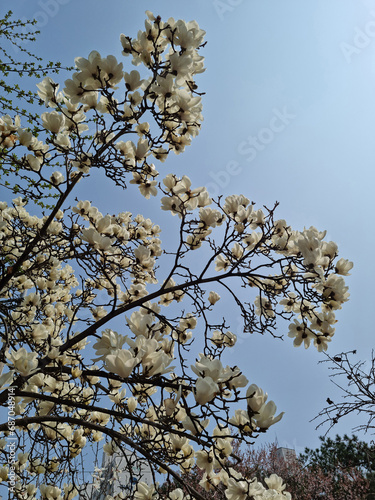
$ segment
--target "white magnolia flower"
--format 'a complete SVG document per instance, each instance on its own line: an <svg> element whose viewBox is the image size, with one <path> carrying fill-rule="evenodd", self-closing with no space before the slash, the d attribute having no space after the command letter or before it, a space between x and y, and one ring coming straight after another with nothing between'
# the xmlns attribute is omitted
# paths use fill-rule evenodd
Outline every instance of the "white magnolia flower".
<svg viewBox="0 0 375 500"><path fill-rule="evenodd" d="M250 408L253 412L259 412L260 408L264 405L268 397L267 393L264 393L262 389L260 388L255 384L251 384L248 388L246 394L247 399L247 403Z"/></svg>
<svg viewBox="0 0 375 500"><path fill-rule="evenodd" d="M207 403L213 399L220 391L218 384L209 376L203 378L199 377L196 382L196 390L194 395L195 399L198 404L203 405Z"/></svg>
<svg viewBox="0 0 375 500"><path fill-rule="evenodd" d="M168 498L170 500L182 500L186 497L182 489L180 488L178 488L169 493Z"/></svg>
<svg viewBox="0 0 375 500"><path fill-rule="evenodd" d="M139 361L133 354L130 350L122 350L117 350L116 354L110 354L105 357L105 364L107 369L112 373L114 373L124 378L129 377L134 368L138 363Z"/></svg>
<svg viewBox="0 0 375 500"><path fill-rule="evenodd" d="M218 301L220 300L220 295L213 291L212 291L209 293L208 300L212 306L213 305Z"/></svg>
<svg viewBox="0 0 375 500"><path fill-rule="evenodd" d="M201 432L207 427L209 423L209 419L201 420L198 419L195 414L191 413L191 419L190 416L186 416L181 422L184 428L189 431L194 435L196 435Z"/></svg>
<svg viewBox="0 0 375 500"><path fill-rule="evenodd" d="M215 270L218 271L225 271L230 266L230 262L224 255L220 254L216 259L215 264Z"/></svg>
<svg viewBox="0 0 375 500"><path fill-rule="evenodd" d="M284 414L282 411L277 417L274 416L276 412L276 404L272 401L270 401L264 405L260 408L258 413L254 415L254 419L255 419L259 428L263 429L267 429L272 425L280 421Z"/></svg>
<svg viewBox="0 0 375 500"><path fill-rule="evenodd" d="M224 369L220 360L218 359L211 359L201 353L200 354L200 359L196 361L195 365L191 365L191 368L195 374L199 376L208 377L212 378L215 382L222 381L221 378L224 372ZM225 376L223 379L225 380Z"/></svg>
<svg viewBox="0 0 375 500"><path fill-rule="evenodd" d="M87 242L91 245L98 250L106 251L110 249L114 241L114 240L106 236L102 236L93 226L87 229L83 229L82 234L82 239Z"/></svg>
<svg viewBox="0 0 375 500"><path fill-rule="evenodd" d="M45 104L51 107L56 107L55 101L55 97L58 90L59 85L54 82L50 77L45 77L42 82L36 85L38 89L38 94L41 99L44 100Z"/></svg>
<svg viewBox="0 0 375 500"><path fill-rule="evenodd" d="M246 480L240 481L234 478L228 478L228 485L225 491L225 495L228 500L245 500L250 497L248 497L249 486Z"/></svg>
<svg viewBox="0 0 375 500"><path fill-rule="evenodd" d="M126 339L127 338L110 329L107 329L102 332L102 336L93 346L94 349L96 349L96 354L98 357L93 361L98 361L99 359L103 359L108 355L121 349Z"/></svg>
<svg viewBox="0 0 375 500"><path fill-rule="evenodd" d="M18 139L20 144L26 147L28 147L32 144L33 138L32 132L26 129L18 129L17 134L18 132Z"/></svg>
<svg viewBox="0 0 375 500"><path fill-rule="evenodd" d="M64 176L61 172L55 171L50 177L51 182L55 185L58 185L65 181Z"/></svg>
<svg viewBox="0 0 375 500"><path fill-rule="evenodd" d="M27 352L25 348L23 347L16 351L12 351L6 354L7 359L11 362L17 372L18 372L23 376L27 376L34 372L38 366L38 354L35 352Z"/></svg>
<svg viewBox="0 0 375 500"><path fill-rule="evenodd" d="M280 493L281 493L285 490L286 486L283 482L282 478L275 474L271 474L272 475L265 479L264 480L270 490L271 489L275 490Z"/></svg>
<svg viewBox="0 0 375 500"><path fill-rule="evenodd" d="M205 472L203 476L201 481L199 483L200 486L206 491L214 490L219 484L221 480L220 476L215 474L214 472Z"/></svg>
<svg viewBox="0 0 375 500"><path fill-rule="evenodd" d="M56 486L41 484L40 487L40 493L43 497L41 498L50 499L62 500L63 497L61 495L61 489Z"/></svg>
<svg viewBox="0 0 375 500"><path fill-rule="evenodd" d="M131 397L127 399L127 403L128 411L131 413L133 413L135 410L138 404L137 398Z"/></svg>
<svg viewBox="0 0 375 500"><path fill-rule="evenodd" d="M63 114L56 112L58 111L52 110L54 111L47 113L49 112L42 113L41 117L42 119L43 127L53 133L57 134L63 130L65 123L65 118Z"/></svg>
<svg viewBox="0 0 375 500"><path fill-rule="evenodd" d="M350 275L349 271L353 268L353 262L350 261L346 259L341 258L336 264L335 270L337 274L343 275L346 276Z"/></svg>
<svg viewBox="0 0 375 500"><path fill-rule="evenodd" d="M137 489L134 495L135 500L153 500L155 489L153 485L148 485L144 482L141 481L137 483Z"/></svg>

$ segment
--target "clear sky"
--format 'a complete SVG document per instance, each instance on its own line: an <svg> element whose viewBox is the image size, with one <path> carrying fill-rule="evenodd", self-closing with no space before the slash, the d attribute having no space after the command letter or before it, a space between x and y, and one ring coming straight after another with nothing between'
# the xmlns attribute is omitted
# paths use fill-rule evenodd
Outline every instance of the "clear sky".
<svg viewBox="0 0 375 500"><path fill-rule="evenodd" d="M203 130L184 154L172 157L157 169L163 173L188 174L196 186L206 185L212 195L244 194L260 206L280 202L277 214L295 229L312 226L327 230L327 237L339 244L340 256L354 261L355 266L349 279L351 298L339 314L335 337L330 346L330 354L356 348L361 359L369 359L373 345L373 322L375 268L373 219L375 143L375 0L316 0L312 2L297 0L192 0L185 2L174 0L145 1L109 0L15 0L11 6L16 17L37 18L41 32L36 44L28 48L48 59L58 60L69 66L77 56L85 57L94 49L105 55L112 54L134 69L121 55L120 33L133 36L143 27L146 8L166 18L195 19L206 32L207 45L204 49L207 71L197 78L201 90L205 92ZM294 348L288 336L284 342L269 338L244 335L240 330L236 311L227 310L226 314L239 337L238 346L227 359L228 364L243 366L249 381L259 384L286 414L281 422L269 431L262 441L272 441L276 436L280 445L302 451L304 447L318 447L318 437L324 430L315 431L315 424L309 422L323 407L328 396L334 400L339 398L325 367L317 362L325 358L312 349ZM138 196L133 200L121 191L115 197L113 187L91 182L86 184L80 197L92 200L102 212L136 211L145 212L152 210L154 222L163 222L156 202L146 202ZM343 422L330 433L350 433L352 427L362 422L353 418ZM279 326L279 334L287 332L287 324ZM0 8L3 12L8 6L3 2Z"/></svg>

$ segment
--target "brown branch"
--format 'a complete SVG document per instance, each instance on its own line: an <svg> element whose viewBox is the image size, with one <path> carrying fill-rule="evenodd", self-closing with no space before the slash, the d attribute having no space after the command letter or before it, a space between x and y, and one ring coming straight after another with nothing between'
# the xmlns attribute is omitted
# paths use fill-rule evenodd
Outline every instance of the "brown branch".
<svg viewBox="0 0 375 500"><path fill-rule="evenodd" d="M97 424L86 422L86 427L96 431L102 432L113 439L124 443L146 458L148 461L157 465L168 472L176 481L181 482L181 477L167 465L147 451L119 432L112 429L108 429ZM30 424L35 423L43 424L43 422L62 422L81 426L82 424L81 420L73 417L66 417L52 416L46 415L48 416L40 416L21 418L15 420L15 425L22 428L27 428ZM194 496L198 500L206 500L190 485L185 483L185 486L188 490L190 494ZM8 430L8 423L0 425L0 432Z"/></svg>

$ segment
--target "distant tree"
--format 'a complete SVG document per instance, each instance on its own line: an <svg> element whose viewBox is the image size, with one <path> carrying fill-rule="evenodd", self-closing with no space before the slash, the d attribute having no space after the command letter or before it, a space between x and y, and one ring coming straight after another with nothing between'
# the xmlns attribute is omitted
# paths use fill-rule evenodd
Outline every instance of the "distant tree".
<svg viewBox="0 0 375 500"><path fill-rule="evenodd" d="M358 478L358 474L362 474L368 481L368 489L366 498L370 499L375 498L375 447L363 441L360 441L356 435L350 437L346 435L342 437L337 435L334 440L330 438L320 437L321 443L321 447L314 450L306 448L304 454L300 456L302 463L314 469L319 468L326 476L330 476L334 478L334 490L338 496L336 498L352 498L344 485L346 476Z"/></svg>
<svg viewBox="0 0 375 500"><path fill-rule="evenodd" d="M258 449L247 447L243 450L239 441L236 441L233 446L233 454L237 457L232 463L233 470L248 480L256 480L260 483L266 484L273 474L283 478L285 485L285 490L291 493L293 499L300 500L314 500L322 497L326 500L363 500L367 495L369 488L369 482L366 478L360 465L351 466L349 461L343 466L337 463L331 468L325 462L320 460L319 450L314 451L306 449L306 457L296 457L290 456L286 459L279 455L277 443L268 444ZM210 486L207 476L200 468L196 467L189 474L189 482L201 494L202 498L209 500L225 500L226 498L224 490L217 489L213 491Z"/></svg>

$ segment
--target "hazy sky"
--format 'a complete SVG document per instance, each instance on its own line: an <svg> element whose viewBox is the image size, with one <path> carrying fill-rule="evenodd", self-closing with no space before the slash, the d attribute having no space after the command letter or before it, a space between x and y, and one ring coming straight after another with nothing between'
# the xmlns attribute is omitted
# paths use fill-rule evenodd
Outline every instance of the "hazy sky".
<svg viewBox="0 0 375 500"><path fill-rule="evenodd" d="M373 345L373 311L375 274L373 217L375 144L375 0L317 0L306 2L299 0L192 0L185 2L174 0L145 1L101 0L15 0L11 6L16 17L37 18L41 32L37 43L27 47L46 58L72 65L75 56L86 56L94 49L104 55L113 54L132 70L131 62L121 56L120 33L133 36L143 27L146 8L166 18L195 19L206 32L207 45L202 52L206 59L207 72L197 77L200 89L205 92L202 133L182 155L170 157L167 163L157 166L160 173L188 174L196 186L206 185L213 195L244 194L260 206L280 202L276 218L283 218L295 229L312 226L327 230L327 238L339 243L340 256L354 261L355 265L349 280L351 299L338 314L336 333L329 349L331 354L356 348L362 359L369 359ZM271 429L261 441L272 441L276 436L280 445L301 451L305 446L316 447L322 430L316 431L310 420L324 407L327 396L334 400L338 398L325 366L317 363L324 357L312 349L294 348L288 336L284 342L270 338L244 335L239 329L238 312L228 310L227 315L239 337L238 345L226 361L244 368L249 381L260 385L286 414L281 422ZM156 201L146 202L138 196L133 200L119 191L116 197L111 185L98 189L98 183L88 182L83 189L82 197L93 200L101 211L117 212L127 210L152 213L154 222L163 221ZM350 432L352 427L361 423L354 418L343 422L330 434ZM287 324L279 326L278 333L287 333Z"/></svg>

